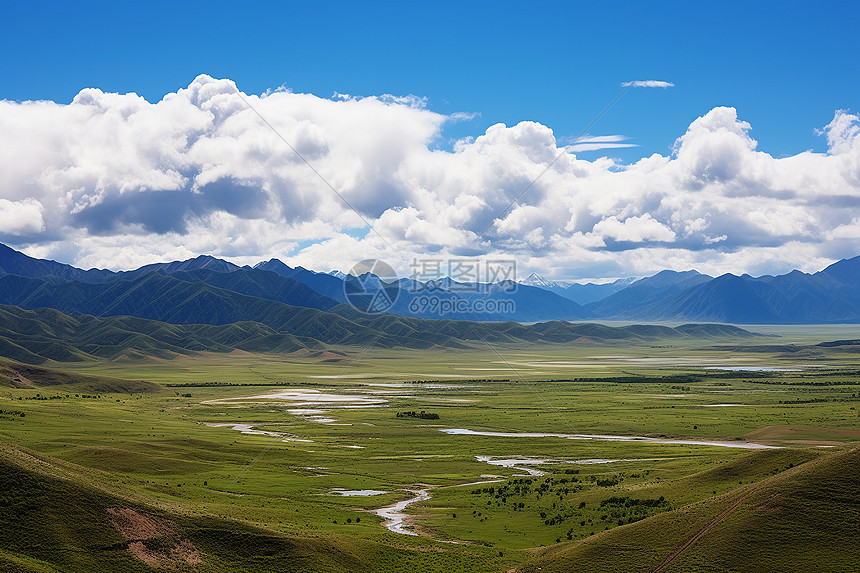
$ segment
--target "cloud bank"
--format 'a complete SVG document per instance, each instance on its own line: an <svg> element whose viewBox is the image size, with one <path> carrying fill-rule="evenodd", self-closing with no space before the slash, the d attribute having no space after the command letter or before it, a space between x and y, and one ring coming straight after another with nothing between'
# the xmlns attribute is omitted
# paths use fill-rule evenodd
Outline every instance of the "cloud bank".
<svg viewBox="0 0 860 573"><path fill-rule="evenodd" d="M665 268L759 274L799 268L809 271L860 252L860 117L840 109L821 131L829 150L778 158L758 150L747 123L730 107L716 107L693 121L669 154L646 157L629 165L608 158L582 159L578 152L629 145L619 135L578 140L508 211L504 210L566 148L549 127L529 120L513 126L498 124L443 151L437 145L443 126L465 116L436 114L421 98L384 96L360 98L339 94L330 99L282 90L257 95L239 94L232 81L201 75L189 85L153 104L134 94L114 94L86 88L68 106L49 101L0 102L0 240L40 257L48 257L86 267L128 268L159 260L185 258L206 252L245 264L272 257L319 270L350 268L355 261L371 257L384 258L405 274L412 259L432 256L517 258L521 273L532 269L557 278L639 276ZM360 213L360 218L280 139L279 133ZM369 232L362 218L372 223L375 232ZM267 126L249 105L279 132Z"/></svg>

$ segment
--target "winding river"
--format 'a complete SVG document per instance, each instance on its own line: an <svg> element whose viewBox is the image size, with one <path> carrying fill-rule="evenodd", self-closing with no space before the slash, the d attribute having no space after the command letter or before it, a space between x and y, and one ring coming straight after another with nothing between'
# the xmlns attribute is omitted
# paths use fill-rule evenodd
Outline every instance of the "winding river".
<svg viewBox="0 0 860 573"><path fill-rule="evenodd" d="M424 489L413 491L415 497L399 502L395 504L374 510L374 513L385 520L382 525L392 532L407 535L417 536L418 534L410 530L405 529L405 521L409 515L403 511L411 504L430 499L429 490Z"/></svg>
<svg viewBox="0 0 860 573"><path fill-rule="evenodd" d="M507 432L481 431L457 428L441 429L441 432L451 435L486 436L497 437L532 438L544 438L548 437L578 440L612 441L633 442L651 444L669 444L699 446L710 446L746 449L777 449L781 447L742 441L722 441L694 440L632 436L576 434L533 432Z"/></svg>

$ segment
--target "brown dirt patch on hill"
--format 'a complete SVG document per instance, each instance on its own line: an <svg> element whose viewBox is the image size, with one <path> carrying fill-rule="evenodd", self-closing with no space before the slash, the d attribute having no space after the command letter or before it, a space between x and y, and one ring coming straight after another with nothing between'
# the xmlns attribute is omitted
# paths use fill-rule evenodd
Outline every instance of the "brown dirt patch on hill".
<svg viewBox="0 0 860 573"><path fill-rule="evenodd" d="M202 562L202 554L190 540L180 535L174 523L168 520L140 513L130 508L106 508L112 524L129 543L127 547L130 553L151 567L169 570L182 569Z"/></svg>

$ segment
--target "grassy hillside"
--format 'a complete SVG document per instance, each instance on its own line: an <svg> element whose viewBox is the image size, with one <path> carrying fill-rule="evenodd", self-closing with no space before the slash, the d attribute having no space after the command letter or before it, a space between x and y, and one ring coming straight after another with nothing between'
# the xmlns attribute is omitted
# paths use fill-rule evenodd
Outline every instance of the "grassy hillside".
<svg viewBox="0 0 860 573"><path fill-rule="evenodd" d="M265 316L265 322L245 321L228 324L176 324L129 316L101 318L89 315L71 315L49 308L27 310L14 306L0 305L0 355L23 363L40 364L48 360L72 362L85 360L152 357L166 358L203 352L227 352L237 349L249 352L271 352L288 353L303 349L321 350L325 347L337 345L361 347L429 349L435 347L456 348L485 343L509 343L646 344L658 340L688 340L729 337L735 339L756 336L747 331L723 325L702 325L677 327L638 325L622 327L556 321L526 325L514 322L492 323L446 320L428 320L389 315L369 317L354 311L344 316L309 308L291 306L253 297L244 297L252 302L257 316Z"/></svg>
<svg viewBox="0 0 860 573"><path fill-rule="evenodd" d="M650 571L682 572L757 571L855 571L860 557L860 507L855 496L860 489L860 447L830 453L758 482L742 486L727 493L628 525L612 529L581 541L553 546L517 570L521 573L565 571L625 572ZM736 465L704 472L688 479L702 484L712 482L728 473L743 478L742 468Z"/></svg>
<svg viewBox="0 0 860 573"><path fill-rule="evenodd" d="M100 394L105 393L152 393L161 392L162 388L155 383L139 380L129 380L100 376L96 376L46 368L23 364L11 360L0 359L0 386L31 389L38 388Z"/></svg>
<svg viewBox="0 0 860 573"><path fill-rule="evenodd" d="M85 360L152 357L166 358L203 352L229 352L235 349L264 352L290 352L304 348L315 348L321 344L317 341L277 332L269 327L255 322L241 322L223 326L203 325L176 325L133 317L99 318L87 315L72 316L53 309L24 310L13 306L0 306L0 356L30 364L40 364L48 360L60 362L73 362Z"/></svg>
<svg viewBox="0 0 860 573"><path fill-rule="evenodd" d="M136 501L121 498L101 490L95 482L69 472L65 463L7 444L0 444L0 567L4 571L34 573L62 571L67 573L105 571L118 573L163 570L195 571L201 573L230 571L238 573L267 572L413 572L425 570L463 572L499 570L490 551L480 549L469 551L435 549L433 559L427 559L422 549L384 545L352 537L324 534L304 537L279 534L233 520L181 514Z"/></svg>

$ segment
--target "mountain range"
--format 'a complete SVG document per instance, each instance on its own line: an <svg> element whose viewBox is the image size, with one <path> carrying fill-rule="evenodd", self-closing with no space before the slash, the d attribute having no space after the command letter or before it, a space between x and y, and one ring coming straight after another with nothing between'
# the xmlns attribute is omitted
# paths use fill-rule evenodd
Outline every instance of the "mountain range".
<svg viewBox="0 0 860 573"><path fill-rule="evenodd" d="M419 349L436 347L459 348L489 343L571 343L584 344L647 343L657 340L756 336L746 330L726 325L690 325L675 327L652 325L611 326L553 320L527 324L511 320L497 321L454 320L441 314L436 320L392 314L367 315L344 303L343 279L270 261L251 268L204 256L186 261L150 265L131 271L84 270L56 262L32 258L7 247L0 247L0 356L27 363L105 359L163 358L200 352L322 352L331 347L348 346L401 347ZM518 304L527 306L523 313L551 315L558 300L561 313L582 312L581 305L538 288L501 283L484 288L485 297L513 296ZM407 300L419 296L410 289L462 295L457 289L472 286L447 280L432 284L413 284L404 278L401 282Z"/></svg>
<svg viewBox="0 0 860 573"><path fill-rule="evenodd" d="M617 293L584 307L590 315L623 320L666 321L686 320L743 324L783 324L860 323L860 257L839 261L816 273L808 274L796 270L784 275L755 277L744 275L725 274L715 278L692 271L683 272L663 271L654 276L639 280Z"/></svg>
<svg viewBox="0 0 860 573"><path fill-rule="evenodd" d="M450 279L422 282L404 278L398 281L399 295L388 313L405 318L489 322L530 322L601 320L732 323L736 324L859 323L860 317L860 256L835 263L812 275L798 271L776 276L723 275L716 278L693 271L665 271L640 279L624 279L604 284L557 283L532 275L520 283L505 282L486 284L456 282ZM0 304L28 309L51 308L70 315L85 314L100 317L129 316L173 324L225 325L248 321L279 331L328 343L343 343L345 333L356 331L353 324L381 319L361 314L349 305L344 290L344 275L316 272L300 267L291 267L276 259L245 267L206 255L183 261L151 264L130 271L86 270L53 261L33 258L0 244ZM443 306L444 301L461 303L459 312ZM436 330L426 323L415 331ZM369 283L381 281L370 274ZM331 337L332 328L340 334Z"/></svg>

